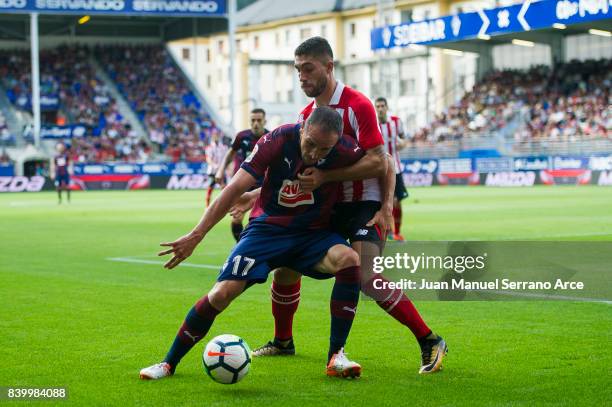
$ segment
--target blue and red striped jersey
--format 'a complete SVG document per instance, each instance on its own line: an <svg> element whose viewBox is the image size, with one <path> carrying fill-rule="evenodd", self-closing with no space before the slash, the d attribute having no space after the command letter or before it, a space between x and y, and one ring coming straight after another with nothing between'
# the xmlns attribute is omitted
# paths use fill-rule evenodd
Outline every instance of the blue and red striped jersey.
<svg viewBox="0 0 612 407"><path fill-rule="evenodd" d="M232 143L231 148L236 153L234 161L236 170L238 169L246 157L250 154L260 137L254 134L250 128L245 130L241 131L237 134ZM264 134L268 133L268 129L264 129Z"/></svg>
<svg viewBox="0 0 612 407"><path fill-rule="evenodd" d="M326 183L309 194L301 190L297 175L312 166L303 163L300 146L300 124L290 124L281 126L261 138L250 155L243 163L241 167L256 178L264 176L261 193L251 213L251 221L255 220L290 228L307 229L322 229L328 227L332 208L340 197L340 183ZM319 169L333 169L351 165L359 160L365 153L351 136L346 135L341 137L329 154L313 166Z"/></svg>

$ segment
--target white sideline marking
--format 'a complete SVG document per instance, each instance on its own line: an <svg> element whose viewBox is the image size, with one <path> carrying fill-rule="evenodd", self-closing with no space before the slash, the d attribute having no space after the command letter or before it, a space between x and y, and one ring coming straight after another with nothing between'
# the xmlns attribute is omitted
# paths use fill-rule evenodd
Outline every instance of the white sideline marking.
<svg viewBox="0 0 612 407"><path fill-rule="evenodd" d="M555 300L577 301L582 302L592 302L597 303L612 304L612 301L603 299L579 297L574 297L562 295L546 294L528 293L518 292L514 292L499 290L473 290L478 292L487 293L493 293L502 295L531 298L535 298Z"/></svg>
<svg viewBox="0 0 612 407"><path fill-rule="evenodd" d="M555 242L554 239L563 238L585 237L596 236L608 236L612 235L612 232L603 232L599 231L597 232L565 233L552 235L548 234L541 234L543 235L534 234L529 236L515 237L500 236L495 239L484 239L475 237L452 239L452 241L479 242L495 243L500 242L513 242L517 241L532 242L550 241ZM430 241L437 242L446 241L441 239L432 240ZM579 240L579 242L590 242L586 240ZM536 239L549 239L547 240L534 240ZM412 241L405 241L409 243Z"/></svg>
<svg viewBox="0 0 612 407"><path fill-rule="evenodd" d="M560 295L514 292L499 290L472 290L475 291L485 293L493 293L503 295L530 298L535 298L553 300L559 300L585 302L601 303L605 304L612 305L612 301L603 299L579 297L575 297ZM112 258L108 258L105 260L120 262L155 265L162 265L166 263L163 261L147 260L128 257L116 257ZM196 268L214 269L219 270L222 266L218 266L207 264L181 263L180 266Z"/></svg>
<svg viewBox="0 0 612 407"><path fill-rule="evenodd" d="M110 261L130 263L144 264L155 265L163 265L167 262L163 261L147 260L127 257L115 257L111 258L106 258L106 260ZM185 263L185 262L180 264L180 266L195 268L199 268L219 270L221 269L221 266L207 264L203 264Z"/></svg>
<svg viewBox="0 0 612 407"><path fill-rule="evenodd" d="M605 232L599 231L597 232L565 233L550 235L551 234L541 235L537 235L535 234L528 237L518 238L513 237L507 240L511 241L521 240L530 242L534 239L544 239L567 238L577 237L600 236L607 236L612 234L611 232ZM492 242L503 241L507 239L502 238L501 240L491 240Z"/></svg>

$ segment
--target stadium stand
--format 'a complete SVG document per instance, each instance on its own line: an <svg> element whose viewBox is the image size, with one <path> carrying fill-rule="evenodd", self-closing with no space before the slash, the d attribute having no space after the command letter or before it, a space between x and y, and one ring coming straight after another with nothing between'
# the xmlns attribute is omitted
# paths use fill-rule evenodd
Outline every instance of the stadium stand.
<svg viewBox="0 0 612 407"><path fill-rule="evenodd" d="M96 55L140 119L145 125L151 140L157 147L158 151L163 152L173 160L203 161L205 144L212 134L220 131L189 87L184 75L176 65L169 54L161 45L151 46L124 46L98 47L95 51Z"/></svg>
<svg viewBox="0 0 612 407"><path fill-rule="evenodd" d="M512 120L520 120L520 125L512 134L516 142L529 141L534 139L567 140L571 141L587 138L609 138L612 127L612 108L610 102L610 88L612 80L612 60L577 61L561 64L557 64L553 67L537 66L527 70L513 70L495 71L489 74L459 101L434 119L430 125L417 131L413 138L413 145L435 144L445 141L487 136L506 127Z"/></svg>
<svg viewBox="0 0 612 407"><path fill-rule="evenodd" d="M73 45L44 50L41 54L41 95L58 96L59 106L53 125L78 124L87 126L87 136L73 139L71 151L75 162L104 162L108 161L143 162L162 157L170 161L205 162L205 147L212 134L222 133L189 86L187 79L162 45L126 45L100 46L93 49ZM448 155L456 155L460 146L476 146L501 135L513 143L518 150L523 145L545 140L570 142L609 138L612 127L612 109L610 101L610 88L612 80L612 60L587 60L556 64L552 67L536 66L526 70L505 70L490 72L456 103L434 118L429 125L414 132L410 149L415 156L432 146L440 154L440 147L451 146ZM23 111L29 110L30 84L29 55L27 50L0 51L0 83L12 105ZM106 85L96 74L91 58L95 58L144 126L147 135L137 134L124 117ZM13 145L16 139L7 126L6 117L0 111L0 144Z"/></svg>
<svg viewBox="0 0 612 407"><path fill-rule="evenodd" d="M77 162L128 161L146 161L150 150L147 146L146 140L133 132L129 124L119 112L116 101L112 98L103 82L95 75L95 70L89 62L90 52L86 47L71 45L41 51L41 95L45 97L58 98L59 105L52 121L46 120L46 124L62 126L73 124L83 125L87 128L86 136L73 139L72 148L73 157ZM29 52L25 50L14 50L0 54L2 82L9 100L19 109L26 110L30 109L30 85Z"/></svg>
<svg viewBox="0 0 612 407"><path fill-rule="evenodd" d="M164 153L169 160L200 162L205 160L205 144L212 134L221 132L189 87L184 75L174 63L166 50L160 46L106 46L91 50L82 46L63 46L41 52L41 95L58 96L60 104L52 125L82 124L87 127L86 137L73 138L71 149L75 162L104 162L108 161L143 162L150 160L157 153ZM0 53L0 73L7 98L18 109L25 111L30 110L30 84L29 53L26 49ZM90 58L96 55L117 87L145 126L148 137L137 134L126 121L103 81L97 76ZM5 133L0 127L0 136Z"/></svg>

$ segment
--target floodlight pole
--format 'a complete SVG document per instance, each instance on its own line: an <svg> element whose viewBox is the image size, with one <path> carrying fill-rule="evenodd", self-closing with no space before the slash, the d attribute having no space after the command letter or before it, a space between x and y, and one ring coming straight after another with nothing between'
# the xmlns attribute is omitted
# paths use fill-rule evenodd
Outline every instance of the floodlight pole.
<svg viewBox="0 0 612 407"><path fill-rule="evenodd" d="M192 17L192 26L193 48L193 60L194 80L197 86L199 86L198 63L198 51L197 53L198 48L197 39L198 34L197 23L197 19Z"/></svg>
<svg viewBox="0 0 612 407"><path fill-rule="evenodd" d="M235 48L235 32L236 28L235 24L236 10L236 0L228 0L228 28L229 50L229 57L230 61L229 72L230 92L229 97L230 123L230 130L235 134L235 111L236 107L235 102L235 83L234 79L236 51Z"/></svg>
<svg viewBox="0 0 612 407"><path fill-rule="evenodd" d="M385 53L385 49L380 49L378 52L378 59L377 63L378 67L378 94L381 96L388 97L388 95L384 95L383 84L383 60ZM385 24L383 14L383 7L382 0L377 0L377 18L379 27L384 27Z"/></svg>
<svg viewBox="0 0 612 407"><path fill-rule="evenodd" d="M32 89L32 94L31 101L34 120L34 138L36 148L40 147L41 116L40 105L40 82L39 59L39 46L38 23L38 13L30 13L30 32L32 73L31 77Z"/></svg>

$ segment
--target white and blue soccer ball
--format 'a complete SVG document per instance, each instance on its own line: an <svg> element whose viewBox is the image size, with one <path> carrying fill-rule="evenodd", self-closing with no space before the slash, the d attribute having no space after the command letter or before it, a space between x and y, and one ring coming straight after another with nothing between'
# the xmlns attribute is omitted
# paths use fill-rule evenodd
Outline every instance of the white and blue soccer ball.
<svg viewBox="0 0 612 407"><path fill-rule="evenodd" d="M226 384L232 384L236 383L246 376L249 371L251 360L251 350L245 341L236 335L224 334L214 338L206 345L203 355L203 363L206 373L214 380L219 383Z"/></svg>

